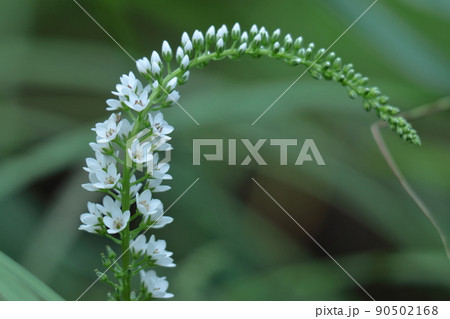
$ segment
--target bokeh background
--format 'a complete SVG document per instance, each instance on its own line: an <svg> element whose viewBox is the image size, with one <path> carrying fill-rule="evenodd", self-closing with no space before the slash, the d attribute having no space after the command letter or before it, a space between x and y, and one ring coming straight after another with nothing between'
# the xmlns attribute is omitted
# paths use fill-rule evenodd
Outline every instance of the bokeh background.
<svg viewBox="0 0 450 319"><path fill-rule="evenodd" d="M254 127L249 124L305 70L301 67L290 67L277 60L244 58L239 61L221 61L191 72L191 80L181 90L181 104L199 121L200 127L178 108L167 109L165 116L176 128L173 134L172 190L159 196L168 207L198 176L200 180L167 214L176 218L173 224L155 232L157 237L166 239L178 266L160 273L167 275L176 300L368 300L367 296L250 180L254 178L378 300L448 300L450 296L450 266L435 230L400 186L383 159L368 130L376 115L363 111L360 101L350 101L344 88L337 84L304 76ZM86 211L86 202L100 199L79 187L88 177L82 169L85 157L92 155L87 143L96 137L90 128L106 118L105 103L121 74L136 71L133 61L70 0L2 0L0 6L0 131L0 298L8 300L75 299L95 280L94 269L103 269L99 255L110 241L78 230L80 213ZM175 48L183 31L206 30L209 25L231 25L238 20L245 29L255 23L272 31L277 27L326 48L371 4L372 0L262 1L208 1L78 0L133 57L149 56L166 38ZM391 97L391 102L405 111L450 95L450 44L447 37L450 26L450 3L445 0L380 0L332 49ZM402 170L429 207L446 234L450 237L450 113L443 112L413 121L423 140L422 148L408 145L391 132L382 131L387 143ZM192 167L192 138L248 138L253 142L260 138L313 138L327 165L322 167L308 162L301 166L292 165L301 147L290 147L288 166L280 166L278 149L264 146L262 152L269 166L229 166L224 162L207 162ZM99 282L83 296L83 300L103 300L109 287ZM248 154L241 147L237 157L241 160Z"/></svg>

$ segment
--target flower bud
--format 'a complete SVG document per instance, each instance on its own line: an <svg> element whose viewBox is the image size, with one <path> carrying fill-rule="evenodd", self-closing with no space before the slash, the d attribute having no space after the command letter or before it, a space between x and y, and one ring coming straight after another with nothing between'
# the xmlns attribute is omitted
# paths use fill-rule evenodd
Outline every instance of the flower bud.
<svg viewBox="0 0 450 319"><path fill-rule="evenodd" d="M277 41L280 36L281 32L281 30L279 29L277 29L272 33L271 37L271 41L273 42Z"/></svg>
<svg viewBox="0 0 450 319"><path fill-rule="evenodd" d="M189 70L188 72L187 70L186 73L185 71L178 80L179 85L180 84L183 84L187 82L189 78L190 74Z"/></svg>
<svg viewBox="0 0 450 319"><path fill-rule="evenodd" d="M284 39L284 47L287 52L292 46L293 40L290 34L287 34Z"/></svg>
<svg viewBox="0 0 450 319"><path fill-rule="evenodd" d="M259 48L261 44L261 35L259 34L257 34L254 38L252 42L252 47L255 48Z"/></svg>
<svg viewBox="0 0 450 319"><path fill-rule="evenodd" d="M222 38L219 38L216 44L216 51L219 53L223 52L224 48L224 42Z"/></svg>
<svg viewBox="0 0 450 319"><path fill-rule="evenodd" d="M260 31L259 29L259 33L261 36L261 41L263 45L264 45L268 44L269 40L269 35L265 28L266 27L261 27Z"/></svg>
<svg viewBox="0 0 450 319"><path fill-rule="evenodd" d="M159 77L161 74L161 69L157 63L153 62L152 63L152 67L151 71L153 76L155 77Z"/></svg>
<svg viewBox="0 0 450 319"><path fill-rule="evenodd" d="M167 92L169 92L169 93L174 90L176 86L178 81L177 77L172 78L167 84L166 87Z"/></svg>
<svg viewBox="0 0 450 319"><path fill-rule="evenodd" d="M250 30L250 36L252 37L256 36L256 35L258 32L258 28L255 24L253 25L252 26Z"/></svg>
<svg viewBox="0 0 450 319"><path fill-rule="evenodd" d="M163 104L165 106L169 106L175 103L177 103L180 97L180 95L178 91L174 90L169 94Z"/></svg>
<svg viewBox="0 0 450 319"><path fill-rule="evenodd" d="M240 39L241 43L247 43L248 41L248 34L245 30L242 34Z"/></svg>
<svg viewBox="0 0 450 319"><path fill-rule="evenodd" d="M111 259L115 259L117 256L115 252L114 252L110 246L106 246L107 254L108 258Z"/></svg>
<svg viewBox="0 0 450 319"><path fill-rule="evenodd" d="M102 263L104 267L110 267L112 265L112 261L103 254L101 255L102 261ZM99 273L104 276L106 277L102 277L98 278L101 280L103 279L101 278L106 278L102 280L104 280L107 279L106 275L103 274L99 272L96 274L99 275Z"/></svg>
<svg viewBox="0 0 450 319"><path fill-rule="evenodd" d="M300 58L305 58L306 56L306 52L305 48L300 48L302 49L299 49L297 53Z"/></svg>
<svg viewBox="0 0 450 319"><path fill-rule="evenodd" d="M184 55L184 50L180 47L178 47L176 53L176 57L175 55L177 63L179 63L180 65L182 58L183 58L185 54Z"/></svg>
<svg viewBox="0 0 450 319"><path fill-rule="evenodd" d="M181 40L182 45L185 46L188 41L190 41L189 35L185 32L183 32Z"/></svg>
<svg viewBox="0 0 450 319"><path fill-rule="evenodd" d="M189 39L184 46L184 53L190 56L191 54L192 56L193 50L193 46L191 41Z"/></svg>
<svg viewBox="0 0 450 319"><path fill-rule="evenodd" d="M226 26L227 25L222 25L222 26L217 32L217 38L223 38L225 42L226 41L228 37L228 30Z"/></svg>
<svg viewBox="0 0 450 319"><path fill-rule="evenodd" d="M153 67L153 63L155 63L160 66L162 66L162 62L159 55L156 51L153 51L151 57L151 63Z"/></svg>
<svg viewBox="0 0 450 319"><path fill-rule="evenodd" d="M173 57L173 53L171 48L168 42L166 41L164 41L162 45L162 55L165 60L165 61L169 62L171 61Z"/></svg>
<svg viewBox="0 0 450 319"><path fill-rule="evenodd" d="M214 26L210 26L206 33L206 42L208 46L212 44L215 40L215 28Z"/></svg>
<svg viewBox="0 0 450 319"><path fill-rule="evenodd" d="M301 59L299 58L294 58L286 62L290 65L293 66L299 65L301 63Z"/></svg>
<svg viewBox="0 0 450 319"><path fill-rule="evenodd" d="M274 54L277 54L280 50L281 45L280 44L279 42L275 42L273 45L273 46L272 50Z"/></svg>
<svg viewBox="0 0 450 319"><path fill-rule="evenodd" d="M181 70L187 70L187 69L189 65L189 57L186 55L185 55L182 60L180 64Z"/></svg>
<svg viewBox="0 0 450 319"><path fill-rule="evenodd" d="M365 78L361 78L358 82L359 85L363 85L363 86L368 84L369 80L369 78L367 77L363 77Z"/></svg>
<svg viewBox="0 0 450 319"><path fill-rule="evenodd" d="M96 269L95 271L97 276L98 276L98 280L103 281L101 282L106 282L108 280L108 276L104 273L101 272ZM102 256L102 262L105 263L104 256ZM106 263L109 265L104 267L107 267L111 266L111 263Z"/></svg>
<svg viewBox="0 0 450 319"><path fill-rule="evenodd" d="M333 65L333 69L338 70L340 70L342 67L342 62L341 58L338 57L334 60Z"/></svg>
<svg viewBox="0 0 450 319"><path fill-rule="evenodd" d="M305 52L305 56L307 59L311 58L313 49L310 47L308 47Z"/></svg>
<svg viewBox="0 0 450 319"><path fill-rule="evenodd" d="M353 64L349 63L350 64L346 64L343 68L343 72L345 73L348 73L352 68L353 70Z"/></svg>
<svg viewBox="0 0 450 319"><path fill-rule="evenodd" d="M203 35L200 31L196 30L195 29L192 39L193 44L196 49L200 49L203 45L204 43L204 39Z"/></svg>
<svg viewBox="0 0 450 319"><path fill-rule="evenodd" d="M380 104L383 104L384 105L388 103L389 99L389 97L385 95L381 96L380 95L379 100Z"/></svg>
<svg viewBox="0 0 450 319"><path fill-rule="evenodd" d="M150 72L151 68L151 66L149 60L145 57L136 61L136 65L140 73L144 74L148 74Z"/></svg>
<svg viewBox="0 0 450 319"><path fill-rule="evenodd" d="M235 23L233 27L231 32L231 36L233 40L233 41L237 41L240 37L241 33L241 31L239 23Z"/></svg>
<svg viewBox="0 0 450 319"><path fill-rule="evenodd" d="M349 87L347 89L349 97L352 99L356 99L358 96L357 92Z"/></svg>
<svg viewBox="0 0 450 319"><path fill-rule="evenodd" d="M323 48L319 49L321 50L318 50L314 58L315 62L316 61L320 60L325 53L327 51Z"/></svg>
<svg viewBox="0 0 450 319"><path fill-rule="evenodd" d="M299 50L302 46L303 42L303 38L301 36L297 38L296 39L294 42L294 49Z"/></svg>
<svg viewBox="0 0 450 319"><path fill-rule="evenodd" d="M326 58L326 60L332 63L336 58L336 53L334 52L330 52Z"/></svg>
<svg viewBox="0 0 450 319"><path fill-rule="evenodd" d="M247 49L247 43L243 43L239 46L238 51L239 55L243 55Z"/></svg>

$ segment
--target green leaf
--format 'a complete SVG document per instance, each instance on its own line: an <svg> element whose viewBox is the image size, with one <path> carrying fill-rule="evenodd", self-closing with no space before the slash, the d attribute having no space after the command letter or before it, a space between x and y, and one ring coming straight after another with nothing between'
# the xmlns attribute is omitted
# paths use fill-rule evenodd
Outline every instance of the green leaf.
<svg viewBox="0 0 450 319"><path fill-rule="evenodd" d="M0 252L0 300L46 300L59 301L64 300L60 296L49 287L29 272L24 268L2 252Z"/></svg>

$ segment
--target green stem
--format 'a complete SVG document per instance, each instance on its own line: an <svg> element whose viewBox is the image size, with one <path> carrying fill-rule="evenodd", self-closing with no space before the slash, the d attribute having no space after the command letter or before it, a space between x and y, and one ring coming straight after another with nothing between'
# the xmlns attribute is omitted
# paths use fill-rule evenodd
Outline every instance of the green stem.
<svg viewBox="0 0 450 319"><path fill-rule="evenodd" d="M131 256L129 248L130 246L130 228L129 223L121 233L122 243L122 260L123 276L122 280L123 284L122 296L122 300L129 301L130 299L131 288L130 263ZM126 211L130 209L130 168L126 164L123 168L123 177L122 200L122 210Z"/></svg>

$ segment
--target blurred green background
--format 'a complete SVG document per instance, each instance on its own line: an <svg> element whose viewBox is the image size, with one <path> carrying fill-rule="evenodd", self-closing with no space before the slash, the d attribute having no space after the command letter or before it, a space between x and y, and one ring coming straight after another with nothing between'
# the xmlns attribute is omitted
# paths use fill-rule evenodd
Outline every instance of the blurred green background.
<svg viewBox="0 0 450 319"><path fill-rule="evenodd" d="M290 67L277 60L244 58L239 61L222 61L191 73L191 80L181 90L181 104L199 121L200 127L178 108L167 109L165 116L176 129L173 135L172 190L159 196L168 207L198 176L200 180L167 214L176 218L173 224L154 233L167 241L178 267L159 273L167 275L176 300L368 300L367 296L250 180L254 177L377 300L448 300L450 296L450 266L435 230L400 186L382 158L368 129L376 117L363 111L360 101L350 101L344 88L334 82L318 81L306 75L254 126L249 125L305 70L301 67ZM0 62L0 209L1 215L0 254L0 298L12 300L59 299L75 300L95 279L94 269L102 269L99 255L110 241L78 230L80 213L86 211L86 202L101 199L80 187L88 178L82 169L85 157L93 155L87 143L96 137L90 128L107 117L105 101L121 75L135 69L134 63L70 0L2 0L0 6L1 57ZM79 1L134 58L150 55L166 38L175 48L183 31L206 30L209 25L231 25L238 20L245 29L255 23L272 31L277 28L327 48L373 1L369 0L263 1L203 1L83 0ZM450 26L450 2L443 0L380 0L332 49L366 75L404 111L450 95L450 44L447 37ZM382 134L408 179L428 205L446 234L450 237L450 144L449 111L413 121L423 140L423 147L411 147L389 131ZM313 138L327 165L322 167L308 162L301 166L292 165L301 147L290 147L288 167L278 165L278 148L263 147L262 152L269 166L229 166L215 161L192 167L192 138L248 138L253 142L260 138ZM83 300L103 300L109 287L99 282L83 296ZM241 161L247 154L242 150L237 154Z"/></svg>

